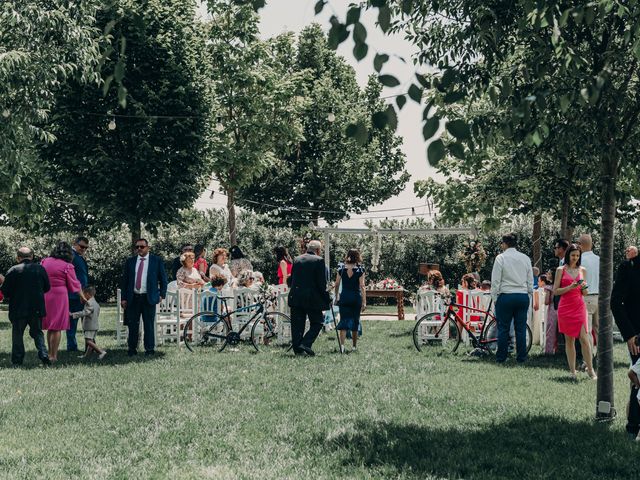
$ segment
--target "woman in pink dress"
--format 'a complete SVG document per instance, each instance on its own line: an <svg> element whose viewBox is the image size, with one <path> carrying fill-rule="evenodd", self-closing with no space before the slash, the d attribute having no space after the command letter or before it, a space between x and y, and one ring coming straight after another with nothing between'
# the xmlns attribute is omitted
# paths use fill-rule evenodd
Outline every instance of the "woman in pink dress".
<svg viewBox="0 0 640 480"><path fill-rule="evenodd" d="M576 379L576 360L575 339L579 338L584 359L587 366L587 374L593 379L597 378L593 369L590 336L587 330L587 314L586 305L583 297L588 294L587 287L585 283L586 271L581 265L581 251L577 245L573 244L565 251L564 264L556 270L554 285L554 295L559 295L560 299L557 314L559 332L565 335L565 349L570 371L571 377Z"/></svg>
<svg viewBox="0 0 640 480"><path fill-rule="evenodd" d="M49 357L52 362L57 361L57 356L62 331L69 329L69 293L79 293L82 297L81 285L76 276L74 267L72 263L73 256L71 246L66 242L58 242L49 257L43 259L41 263L48 275L51 287L45 295L46 316L43 318L42 325L43 330L47 330L47 338L49 350Z"/></svg>

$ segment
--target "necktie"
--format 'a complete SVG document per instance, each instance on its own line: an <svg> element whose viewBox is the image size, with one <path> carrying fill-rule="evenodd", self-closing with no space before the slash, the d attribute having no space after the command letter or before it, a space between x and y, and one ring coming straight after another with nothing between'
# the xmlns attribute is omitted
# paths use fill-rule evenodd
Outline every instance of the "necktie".
<svg viewBox="0 0 640 480"><path fill-rule="evenodd" d="M144 269L144 264L145 258L141 256L140 260L140 264L139 264L137 273L136 278L135 289L139 291L141 289L142 281L142 277Z"/></svg>

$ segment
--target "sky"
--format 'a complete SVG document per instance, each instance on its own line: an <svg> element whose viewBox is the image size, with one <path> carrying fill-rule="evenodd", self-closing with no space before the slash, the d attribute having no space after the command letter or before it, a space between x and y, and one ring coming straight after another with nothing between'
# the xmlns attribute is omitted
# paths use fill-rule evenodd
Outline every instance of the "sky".
<svg viewBox="0 0 640 480"><path fill-rule="evenodd" d="M386 217L401 219L411 218L411 210L406 207L415 207L415 214L429 220L429 209L424 199L417 198L413 192L413 182L436 175L434 169L429 166L426 157L426 144L422 136L422 107L409 99L403 109L399 112L397 134L403 138L402 149L407 159L406 169L412 175L403 192L381 204L369 207L372 210L405 209L395 211L354 214L356 218L339 223L340 227L363 227L366 218L370 218L375 223ZM359 84L364 87L369 75L375 73L372 62L376 52L389 54L391 58L384 67L382 73L390 73L396 76L402 84L395 88L384 88L381 93L383 97L406 92L414 77L416 69L411 60L412 54L416 51L415 47L403 39L402 35L386 36L375 26L375 11L363 12L361 22L367 27L369 50L367 57L359 62L352 55L353 44L351 38L339 46L338 51L355 70ZM329 18L334 14L344 21L348 6L353 0L331 0L317 17L314 12L315 0L267 0L267 5L259 12L261 17L260 30L263 38L269 38L287 31L298 33L306 26L312 23L319 23L326 32L329 28ZM211 200L209 192L205 192L196 203L197 208L220 208L226 206L226 196L216 193ZM394 54L405 58L406 64L393 55ZM206 15L206 8L201 7L200 11L201 15ZM385 101L390 103L395 101L391 98Z"/></svg>

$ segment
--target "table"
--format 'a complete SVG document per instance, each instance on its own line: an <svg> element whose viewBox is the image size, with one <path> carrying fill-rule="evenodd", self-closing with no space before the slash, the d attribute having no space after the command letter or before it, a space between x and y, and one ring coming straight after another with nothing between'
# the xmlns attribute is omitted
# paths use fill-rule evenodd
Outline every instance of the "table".
<svg viewBox="0 0 640 480"><path fill-rule="evenodd" d="M366 289L366 298L389 298L391 297L396 298L397 304L397 314L398 320L405 320L404 311L404 291L401 287L400 289ZM380 315L373 313L364 313L360 315Z"/></svg>

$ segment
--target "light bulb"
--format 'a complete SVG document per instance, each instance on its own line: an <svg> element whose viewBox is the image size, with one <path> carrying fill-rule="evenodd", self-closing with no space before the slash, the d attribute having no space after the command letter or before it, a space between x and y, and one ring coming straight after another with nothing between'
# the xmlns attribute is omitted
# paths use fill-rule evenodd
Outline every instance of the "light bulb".
<svg viewBox="0 0 640 480"><path fill-rule="evenodd" d="M335 114L332 112L330 112L327 117L328 122L333 123L336 119Z"/></svg>
<svg viewBox="0 0 640 480"><path fill-rule="evenodd" d="M5 118L7 118L9 117L11 113L8 109L4 109L2 112L2 116Z"/></svg>
<svg viewBox="0 0 640 480"><path fill-rule="evenodd" d="M215 128L217 132L222 132L224 129L224 125L220 122L218 122Z"/></svg>
<svg viewBox="0 0 640 480"><path fill-rule="evenodd" d="M117 125L116 124L115 119L113 119L109 122L108 127L108 129L112 131L116 129Z"/></svg>

